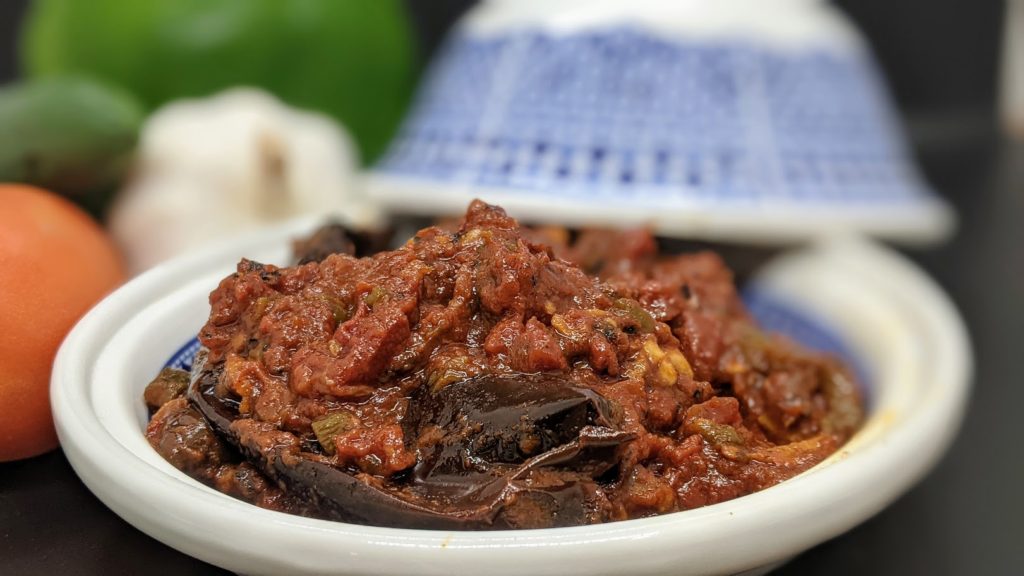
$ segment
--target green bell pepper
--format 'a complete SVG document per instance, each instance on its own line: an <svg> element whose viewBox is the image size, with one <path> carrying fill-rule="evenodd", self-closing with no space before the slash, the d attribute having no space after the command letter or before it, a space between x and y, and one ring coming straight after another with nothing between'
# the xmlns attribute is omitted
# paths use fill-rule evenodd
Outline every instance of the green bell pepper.
<svg viewBox="0 0 1024 576"><path fill-rule="evenodd" d="M405 10L399 0L35 0L30 10L23 36L22 55L24 68L32 76L82 72L118 84L136 93L149 110L176 98L203 96L234 86L244 85L262 87L295 106L326 112L345 124L358 142L364 161L370 162L382 152L404 112L413 86L412 42Z"/></svg>

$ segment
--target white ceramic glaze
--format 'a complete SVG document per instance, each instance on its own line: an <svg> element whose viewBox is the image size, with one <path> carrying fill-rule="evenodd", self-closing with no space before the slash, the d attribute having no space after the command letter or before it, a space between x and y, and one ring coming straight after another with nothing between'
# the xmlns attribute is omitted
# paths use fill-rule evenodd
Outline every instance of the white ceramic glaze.
<svg viewBox="0 0 1024 576"><path fill-rule="evenodd" d="M58 431L66 456L87 486L113 511L156 539L207 562L244 574L431 575L588 575L723 574L755 570L778 563L867 519L905 491L935 463L958 428L967 394L972 361L964 326L946 296L920 271L899 256L864 240L837 240L785 256L767 266L758 279L758 289L786 299L831 325L865 364L873 383L872 410L867 424L841 451L810 471L762 492L702 509L607 525L511 532L443 532L366 527L304 518L260 509L209 489L174 469L151 449L142 436L146 415L141 399L142 389L175 350L193 335L208 313L207 295L242 255L266 262L284 262L290 238L314 227L308 219L157 267L132 281L100 303L76 326L61 348L54 366L51 394Z"/></svg>
<svg viewBox="0 0 1024 576"><path fill-rule="evenodd" d="M861 231L911 246L926 246L949 236L955 226L955 215L943 200L925 196L912 203L897 203L885 206L823 206L794 200L778 199L766 202L732 203L714 200L661 204L656 197L638 198L616 204L610 209L602 192L588 200L577 195L563 196L555 192L540 194L523 194L499 187L443 182L376 173L366 180L368 193L397 212L422 216L457 215L463 211L468 199L477 198L505 207L510 214L526 222L564 225L613 227L632 226L646 227L666 236L751 244L784 245L827 237L837 232L847 234Z"/></svg>
<svg viewBox="0 0 1024 576"><path fill-rule="evenodd" d="M468 14L461 24L467 32L479 35L501 34L511 29L537 27L559 34L568 34L601 26L627 24L641 25L668 37L711 38L734 37L765 42L781 48L794 48L827 46L842 50L863 47L863 40L841 13L827 2L819 0L675 0L668 2L662 0L486 0Z"/></svg>

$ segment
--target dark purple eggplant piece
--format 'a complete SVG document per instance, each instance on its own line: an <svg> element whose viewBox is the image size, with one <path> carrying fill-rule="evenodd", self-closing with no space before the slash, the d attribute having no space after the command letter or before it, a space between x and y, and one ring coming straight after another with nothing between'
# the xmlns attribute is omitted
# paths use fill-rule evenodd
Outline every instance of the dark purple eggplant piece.
<svg viewBox="0 0 1024 576"><path fill-rule="evenodd" d="M360 257L370 256L386 249L393 235L393 230L354 230L350 229L340 222L330 221L321 226L308 236L304 238L295 239L292 244L293 257L295 262L300 265L312 262L320 262L332 254L346 254L351 256Z"/></svg>
<svg viewBox="0 0 1024 576"><path fill-rule="evenodd" d="M617 429L618 419L612 404L591 390L571 387L556 378L535 376L483 377L454 383L434 394L420 393L403 424L409 439L419 439L433 427L435 443L420 449L420 461L405 478L395 481L354 474L331 466L322 456L301 451L297 437L238 415L238 403L220 387L221 366L207 366L203 353L196 359L188 397L220 436L239 449L243 455L290 492L306 498L325 517L354 523L412 528L459 529L529 528L583 524L599 521L602 497L596 479L617 466L625 444L635 436ZM436 435L438 426L445 434Z"/></svg>
<svg viewBox="0 0 1024 576"><path fill-rule="evenodd" d="M611 403L592 390L568 386L558 376L540 375L516 375L512 376L484 376L453 383L432 394L425 387L415 400L403 424L408 438L430 439L430 445L419 439L420 459L413 471L414 482L467 493L496 473L508 473L508 465L555 466L580 473L589 478L599 477L618 463L618 447L633 438L632 434L616 430L620 419Z"/></svg>
<svg viewBox="0 0 1024 576"><path fill-rule="evenodd" d="M237 401L217 395L222 373L222 366L207 367L205 348L197 356L193 365L192 380L188 396L191 403L200 411L220 437L236 448L251 462L272 479L291 491L299 493L310 499L327 518L364 524L444 528L445 517L395 497L391 493L362 481L353 475L322 463L304 459L301 455L285 446L264 447L249 434L245 434L246 424L257 425L253 420L239 418Z"/></svg>

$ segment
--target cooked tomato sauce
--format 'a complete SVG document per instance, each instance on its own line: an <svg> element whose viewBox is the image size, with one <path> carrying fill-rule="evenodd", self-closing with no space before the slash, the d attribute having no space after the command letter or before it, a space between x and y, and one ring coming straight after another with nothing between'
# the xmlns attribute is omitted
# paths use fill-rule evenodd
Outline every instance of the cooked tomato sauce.
<svg viewBox="0 0 1024 576"><path fill-rule="evenodd" d="M244 260L210 295L211 316L198 335L206 353L193 372L186 400L179 374L158 377L146 394L155 413L147 431L151 444L175 466L222 491L269 508L360 523L436 528L529 528L614 521L695 508L741 496L781 482L822 461L846 441L862 421L861 400L848 372L837 362L761 332L746 313L727 267L711 252L662 257L648 232L584 232L571 241L566 233L524 229L498 208L474 201L458 229L425 228L398 249L360 258L340 253L285 269Z"/></svg>

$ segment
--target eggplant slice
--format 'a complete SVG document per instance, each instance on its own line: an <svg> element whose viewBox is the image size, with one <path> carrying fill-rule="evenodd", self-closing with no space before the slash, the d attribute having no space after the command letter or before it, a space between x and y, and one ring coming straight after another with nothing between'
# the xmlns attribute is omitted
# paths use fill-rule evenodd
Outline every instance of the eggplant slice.
<svg viewBox="0 0 1024 576"><path fill-rule="evenodd" d="M556 527L600 522L608 506L600 485L613 482L626 445L636 436L621 429L621 417L613 404L592 390L573 386L554 375L483 376L453 383L435 392L424 385L412 399L402 424L407 441L418 453L416 466L396 478L386 479L333 467L323 455L301 450L302 443L295 435L239 415L237 400L219 395L222 365L208 365L204 349L194 363L188 397L217 433L280 486L310 502L322 517L366 525L455 530Z"/></svg>
<svg viewBox="0 0 1024 576"><path fill-rule="evenodd" d="M338 221L329 221L304 238L295 239L292 244L293 262L298 265L322 261L332 254L344 254L358 258L372 255L387 249L394 233L393 229L375 230L353 230Z"/></svg>

